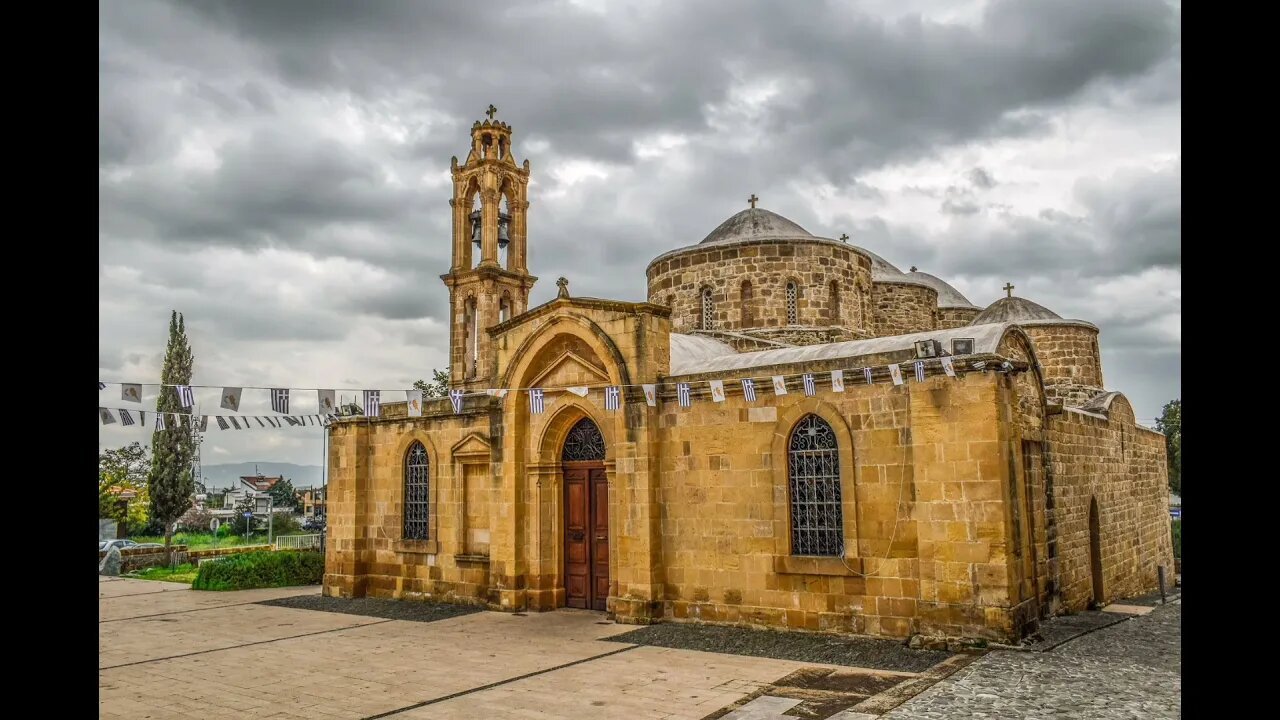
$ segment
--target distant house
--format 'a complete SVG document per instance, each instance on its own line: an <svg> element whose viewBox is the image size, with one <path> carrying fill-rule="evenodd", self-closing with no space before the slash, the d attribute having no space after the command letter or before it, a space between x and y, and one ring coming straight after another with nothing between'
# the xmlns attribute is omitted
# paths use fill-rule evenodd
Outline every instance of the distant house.
<svg viewBox="0 0 1280 720"><path fill-rule="evenodd" d="M240 476L238 485L226 491L223 496L223 509L234 509L248 496L256 499L265 497L268 491L278 483L283 480L283 476L269 477L260 474L251 476Z"/></svg>
<svg viewBox="0 0 1280 720"><path fill-rule="evenodd" d="M267 492L279 482L284 480L283 476L269 477L260 474L252 476L241 476L240 481L241 485L257 492Z"/></svg>
<svg viewBox="0 0 1280 720"><path fill-rule="evenodd" d="M307 488L303 490L301 494L303 509L303 513L305 517L313 517L317 515L326 515L326 509L325 488Z"/></svg>

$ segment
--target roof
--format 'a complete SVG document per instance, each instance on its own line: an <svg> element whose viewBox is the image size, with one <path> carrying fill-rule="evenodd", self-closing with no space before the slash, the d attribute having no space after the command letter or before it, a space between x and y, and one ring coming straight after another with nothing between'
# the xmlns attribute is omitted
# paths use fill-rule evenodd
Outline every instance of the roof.
<svg viewBox="0 0 1280 720"><path fill-rule="evenodd" d="M283 480L283 476L273 477L266 477L260 475L256 476L240 476L241 483L248 486L257 491L262 492L268 491L277 483Z"/></svg>
<svg viewBox="0 0 1280 720"><path fill-rule="evenodd" d="M937 291L939 307L950 308L958 308L979 309L971 302L952 286L939 278L931 274L913 270L906 277L918 280L932 287Z"/></svg>
<svg viewBox="0 0 1280 720"><path fill-rule="evenodd" d="M794 222L773 212L759 208L748 208L728 218L702 240L699 244L713 244L760 240L797 239L801 240L816 239L813 235Z"/></svg>
<svg viewBox="0 0 1280 720"><path fill-rule="evenodd" d="M856 248L872 259L871 275L873 282L890 282L919 285L936 289L934 285L922 279L904 273L898 268L881 256L864 248Z"/></svg>
<svg viewBox="0 0 1280 720"><path fill-rule="evenodd" d="M671 334L671 375L689 375L740 370L751 368L867 356L914 349L914 342L933 338L945 347L949 347L952 338L972 338L974 342L974 354L992 354L996 352L1001 339L1009 328L1009 324L988 324L978 327L971 326L886 337L741 353L735 353L731 347L706 338ZM723 345L725 351L719 351L711 345L703 344L695 345L689 340Z"/></svg>
<svg viewBox="0 0 1280 720"><path fill-rule="evenodd" d="M1020 325L1078 325L1098 329L1093 324L1085 321L1064 319L1056 313L1032 301L1019 297L1012 296L1001 298L990 305L975 317L969 325L973 326L990 323L1016 323Z"/></svg>

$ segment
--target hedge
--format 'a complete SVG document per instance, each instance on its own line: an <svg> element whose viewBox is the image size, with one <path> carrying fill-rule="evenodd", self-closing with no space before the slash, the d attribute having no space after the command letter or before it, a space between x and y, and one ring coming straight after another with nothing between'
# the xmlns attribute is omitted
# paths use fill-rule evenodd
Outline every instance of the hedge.
<svg viewBox="0 0 1280 720"><path fill-rule="evenodd" d="M324 573L324 554L313 551L259 551L233 555L201 564L192 588L198 590L235 590L320 584Z"/></svg>

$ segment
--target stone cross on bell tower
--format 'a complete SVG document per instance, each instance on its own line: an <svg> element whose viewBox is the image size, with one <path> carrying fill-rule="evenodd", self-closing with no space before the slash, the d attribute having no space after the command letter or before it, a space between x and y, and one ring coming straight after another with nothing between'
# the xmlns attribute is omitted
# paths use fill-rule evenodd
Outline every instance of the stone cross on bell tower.
<svg viewBox="0 0 1280 720"><path fill-rule="evenodd" d="M512 127L493 118L498 109L491 103L485 111L489 119L475 122L471 129L471 147L462 165L455 155L451 161L453 196L449 201L452 209L452 262L449 272L441 276L450 292L450 388L467 390L491 387L497 364L486 329L527 311L529 292L537 278L528 273L526 238L530 161L517 166L512 146Z"/></svg>

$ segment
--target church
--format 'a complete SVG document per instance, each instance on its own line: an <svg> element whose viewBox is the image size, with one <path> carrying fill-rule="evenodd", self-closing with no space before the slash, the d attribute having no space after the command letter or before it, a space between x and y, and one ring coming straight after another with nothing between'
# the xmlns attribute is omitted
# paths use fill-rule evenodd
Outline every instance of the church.
<svg viewBox="0 0 1280 720"><path fill-rule="evenodd" d="M976 307L942 279L912 268L904 271L847 238L820 238L750 198L748 206L699 239L657 255L648 266L646 303L574 296L563 277L555 300L531 309L527 217L530 162L517 163L511 126L492 117L473 125L465 162L452 158L452 264L442 277L450 296L450 395L421 403L384 402L376 415L339 418L329 429L328 530L323 594L475 603L500 611L597 610L625 623L693 621L874 635L1014 642L1035 631L1041 619L1156 589L1160 571L1173 572L1164 436L1138 424L1125 396L1104 386L1098 328L1086 320L1068 319L1011 291L987 308Z"/></svg>

